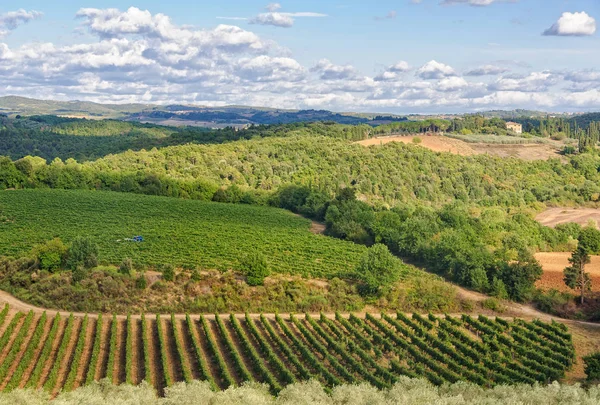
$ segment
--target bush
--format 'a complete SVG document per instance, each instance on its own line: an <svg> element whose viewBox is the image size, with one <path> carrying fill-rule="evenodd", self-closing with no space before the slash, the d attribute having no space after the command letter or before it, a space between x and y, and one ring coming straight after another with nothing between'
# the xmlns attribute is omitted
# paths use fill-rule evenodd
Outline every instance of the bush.
<svg viewBox="0 0 600 405"><path fill-rule="evenodd" d="M73 282L78 283L82 281L86 278L87 274L87 271L85 267L81 265L79 265L73 270L72 271L72 278Z"/></svg>
<svg viewBox="0 0 600 405"><path fill-rule="evenodd" d="M588 381L600 381L600 352L596 352L587 356L583 358L585 364L584 368Z"/></svg>
<svg viewBox="0 0 600 405"><path fill-rule="evenodd" d="M121 263L119 267L119 272L127 276L131 276L132 275L133 267L133 262L131 258L125 258Z"/></svg>
<svg viewBox="0 0 600 405"><path fill-rule="evenodd" d="M422 139L419 137L415 137L412 139L412 143L417 144L418 144L422 143Z"/></svg>
<svg viewBox="0 0 600 405"><path fill-rule="evenodd" d="M198 269L193 269L191 273L191 280L195 282L201 281L201 275Z"/></svg>
<svg viewBox="0 0 600 405"><path fill-rule="evenodd" d="M138 276L135 281L135 285L137 289L144 290L147 288L147 282L146 278L144 274L142 274Z"/></svg>
<svg viewBox="0 0 600 405"><path fill-rule="evenodd" d="M98 262L97 258L99 251L98 245L94 243L92 239L88 237L76 237L73 241L69 250L69 256L67 266L74 271L78 266L82 266L87 269L97 266Z"/></svg>
<svg viewBox="0 0 600 405"><path fill-rule="evenodd" d="M174 281L175 275L175 270L173 265L169 264L163 266L162 270L163 280L166 281L170 282Z"/></svg>
<svg viewBox="0 0 600 405"><path fill-rule="evenodd" d="M257 286L264 285L264 280L270 273L269 267L265 257L261 254L257 253L251 253L246 256L242 259L240 264L242 272L246 276L247 280L247 284L251 286Z"/></svg>
<svg viewBox="0 0 600 405"><path fill-rule="evenodd" d="M498 300L494 298L490 298L486 299L481 302L481 306L486 309L501 313L506 311L506 307Z"/></svg>

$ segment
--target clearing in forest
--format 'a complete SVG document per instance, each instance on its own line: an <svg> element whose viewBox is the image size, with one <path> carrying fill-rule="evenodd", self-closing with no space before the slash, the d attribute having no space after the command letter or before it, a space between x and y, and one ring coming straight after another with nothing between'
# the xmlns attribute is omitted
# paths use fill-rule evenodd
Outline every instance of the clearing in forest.
<svg viewBox="0 0 600 405"><path fill-rule="evenodd" d="M537 287L545 290L554 289L567 292L573 292L575 291L566 286L563 280L564 275L563 272L565 268L570 265L568 260L571 256L571 252L541 252L534 255L544 270L542 277L536 284ZM600 256L591 256L591 263L586 266L586 272L589 273L592 280L592 291L596 291L600 292Z"/></svg>
<svg viewBox="0 0 600 405"><path fill-rule="evenodd" d="M600 209L586 208L565 208L557 207L555 208L549 208L536 216L536 220L545 226L554 227L557 225L572 222L585 226L590 220L596 221L596 224L600 223Z"/></svg>

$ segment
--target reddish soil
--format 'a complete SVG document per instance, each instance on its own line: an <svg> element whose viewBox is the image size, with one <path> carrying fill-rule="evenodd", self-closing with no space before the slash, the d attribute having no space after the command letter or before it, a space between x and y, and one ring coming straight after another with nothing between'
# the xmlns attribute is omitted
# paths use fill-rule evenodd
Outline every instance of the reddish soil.
<svg viewBox="0 0 600 405"><path fill-rule="evenodd" d="M141 383L143 376L143 366L144 362L143 353L143 349L140 320L132 319L131 322L131 331L132 337L131 342L132 358L131 356L132 361L131 378L133 384L137 384Z"/></svg>
<svg viewBox="0 0 600 405"><path fill-rule="evenodd" d="M118 321L117 334L117 345L115 357L115 367L113 371L114 382L118 384L124 383L126 380L126 372L125 368L126 362L126 350L127 352L126 342L127 332L126 321Z"/></svg>
<svg viewBox="0 0 600 405"><path fill-rule="evenodd" d="M55 387L53 387L52 394L56 396L64 384L71 367L72 359L75 353L75 348L79 334L80 333L86 333L86 331L81 331L82 323L82 319L78 318L75 318L71 335L65 352L66 354L63 359L56 359L60 362L60 366L58 374L57 382Z"/></svg>
<svg viewBox="0 0 600 405"><path fill-rule="evenodd" d="M103 320L103 325L102 336L100 346L100 350L98 356L98 363L96 369L95 380L97 381L107 376L106 370L108 362L110 343L111 327L112 319L109 318L108 320Z"/></svg>
<svg viewBox="0 0 600 405"><path fill-rule="evenodd" d="M189 330L190 333L194 333L198 337L201 347L202 353L206 361L209 371L213 378L216 384L223 389L227 388L225 382L221 377L221 375L217 368L217 362L209 347L207 337L203 329L201 322L194 319L193 318L194 330Z"/></svg>
<svg viewBox="0 0 600 405"><path fill-rule="evenodd" d="M442 136L434 136L420 135L418 136L393 136L373 138L357 142L356 143L365 146L381 145L393 142L401 142L401 143L417 145L421 146L436 152L448 152L468 156L476 153L467 143L460 140L455 139ZM422 139L420 143L415 143L414 138Z"/></svg>
<svg viewBox="0 0 600 405"><path fill-rule="evenodd" d="M90 360L92 354L94 341L97 332L97 323L95 319L88 319L88 323L85 342L79 365L77 367L77 374L74 383L73 388L76 388L84 384L86 379L89 366Z"/></svg>
<svg viewBox="0 0 600 405"><path fill-rule="evenodd" d="M0 364L2 363L10 350L12 346L12 344L16 338L17 335L24 322L26 315L21 317L16 324L16 326L12 332L8 341L5 347L3 347L0 353ZM9 323L11 322L7 320Z"/></svg>
<svg viewBox="0 0 600 405"><path fill-rule="evenodd" d="M546 290L554 288L560 291L571 292L575 291L566 286L563 280L563 272L564 268L570 265L568 260L572 254L568 252L551 252L549 253L537 253L535 256L542 266L544 272L541 279L536 285L539 288ZM592 291L600 292L600 256L592 256L592 262L586 266L586 270L590 275L592 279Z"/></svg>
<svg viewBox="0 0 600 405"><path fill-rule="evenodd" d="M151 354L151 361L155 382L154 386L156 387L158 392L162 395L163 392L166 385L164 377L169 370L163 370L161 356L158 334L157 324L156 319L147 319L148 327L150 328L149 332L149 342L152 349L150 350Z"/></svg>
<svg viewBox="0 0 600 405"><path fill-rule="evenodd" d="M30 377L32 372L39 360L39 357L41 354L42 349L45 343L52 326L53 318L48 318L39 344L33 357L31 363L27 368L23 374L18 388L23 388L28 381Z"/></svg>
<svg viewBox="0 0 600 405"><path fill-rule="evenodd" d="M200 374L199 367L195 352L191 340L187 331L187 325L184 321L176 320L176 326L180 340L180 344L183 349L183 354L184 358L182 360L192 372L192 377L195 379L200 379Z"/></svg>
<svg viewBox="0 0 600 405"><path fill-rule="evenodd" d="M3 390L10 380L15 370L21 361L22 358L25 353L26 349L30 343L30 341L33 336L33 332L41 320L42 319L38 318L33 320L32 324L30 326L29 331L26 335L24 340L21 345L13 362L10 366L5 379L0 386L0 391Z"/></svg>
<svg viewBox="0 0 600 405"><path fill-rule="evenodd" d="M67 321L65 318L61 319L59 329L55 339L54 340L51 352L47 359L40 377L36 388L42 388L45 381L53 365L56 360L57 352L64 335L66 327Z"/></svg>

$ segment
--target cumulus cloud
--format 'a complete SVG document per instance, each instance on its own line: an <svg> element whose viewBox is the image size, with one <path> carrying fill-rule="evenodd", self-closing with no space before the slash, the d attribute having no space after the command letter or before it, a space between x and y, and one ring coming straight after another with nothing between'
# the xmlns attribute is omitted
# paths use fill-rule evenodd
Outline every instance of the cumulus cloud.
<svg viewBox="0 0 600 405"><path fill-rule="evenodd" d="M229 104L256 105L283 108L323 108L346 111L407 112L456 112L489 109L521 108L563 110L597 109L600 104L600 74L597 70L555 71L531 72L530 67L511 63L509 67L520 74L512 74L495 67L507 65L499 60L472 70L461 78L451 66L432 60L421 66L413 76L408 62L400 61L387 67L373 78L363 74L354 66L325 58L309 68L296 60L290 52L250 31L231 25L221 25L208 29L177 25L166 15L133 8L127 10L86 8L78 12L82 27L96 38L67 45L34 42L11 48L8 44L0 43L0 95L16 94L39 98L74 99L101 102L189 103L218 106Z"/></svg>
<svg viewBox="0 0 600 405"><path fill-rule="evenodd" d="M468 71L464 74L467 76L480 76L493 75L497 75L508 72L510 70L504 67L493 65L484 65Z"/></svg>
<svg viewBox="0 0 600 405"><path fill-rule="evenodd" d="M457 75L453 68L445 64L438 62L435 60L431 60L417 70L416 75L421 78L427 80L436 79L440 79L446 77L453 76Z"/></svg>
<svg viewBox="0 0 600 405"><path fill-rule="evenodd" d="M258 14L258 15L249 19L249 24L267 25L284 28L288 28L293 26L297 17L327 17L327 15L325 14L313 12L284 12L278 11L283 7L278 3L271 3L266 6L267 12Z"/></svg>
<svg viewBox="0 0 600 405"><path fill-rule="evenodd" d="M291 16L276 12L271 12L267 13L262 13L249 20L250 25L251 24L270 25L278 27L283 27L285 28L292 27L294 23L294 20Z"/></svg>
<svg viewBox="0 0 600 405"><path fill-rule="evenodd" d="M321 79L326 80L343 80L353 78L357 76L357 71L353 66L349 65L337 65L333 63L326 59L321 59L310 71L318 73Z"/></svg>
<svg viewBox="0 0 600 405"><path fill-rule="evenodd" d="M0 14L0 38L4 37L14 30L19 26L27 23L42 16L42 13L34 10L30 11L27 11L23 9L18 9L20 10L7 12L3 14Z"/></svg>
<svg viewBox="0 0 600 405"><path fill-rule="evenodd" d="M595 34L597 28L596 25L596 20L585 12L577 12L573 13L569 12L564 12L558 21L545 31L544 31L543 35L550 36L590 36Z"/></svg>

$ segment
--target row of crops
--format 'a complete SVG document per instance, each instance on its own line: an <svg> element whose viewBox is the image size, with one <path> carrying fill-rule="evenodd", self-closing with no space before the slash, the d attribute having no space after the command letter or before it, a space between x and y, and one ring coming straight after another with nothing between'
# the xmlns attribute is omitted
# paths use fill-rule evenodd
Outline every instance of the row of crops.
<svg viewBox="0 0 600 405"><path fill-rule="evenodd" d="M100 248L100 261L117 264L129 256L136 264L147 265L171 264L182 267L226 270L237 266L239 258L252 251L261 252L267 257L272 268L276 272L326 278L347 274L353 270L367 248L348 242L313 234L309 230L311 222L283 210L267 207L212 203L171 198L121 193L68 190L14 190L0 195L0 215L8 219L0 224L0 255L18 256L28 253L35 244L44 243L57 236L67 243L77 236L91 236ZM143 234L144 243L129 243L122 240Z"/></svg>
<svg viewBox="0 0 600 405"><path fill-rule="evenodd" d="M423 377L438 385L447 382L468 381L484 386L522 382L547 382L562 378L574 360L574 349L570 334L563 324L494 318L405 315L327 316L232 315L228 316L88 316L82 317L13 312L6 306L0 314L0 390L10 390L21 387L40 388L52 393L71 389L106 377L115 383L136 384L146 380L160 391L179 381L206 380L217 390L248 381L265 382L275 393L288 384L303 380L316 379L328 386L365 381L380 388L390 387L402 376Z"/></svg>

